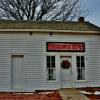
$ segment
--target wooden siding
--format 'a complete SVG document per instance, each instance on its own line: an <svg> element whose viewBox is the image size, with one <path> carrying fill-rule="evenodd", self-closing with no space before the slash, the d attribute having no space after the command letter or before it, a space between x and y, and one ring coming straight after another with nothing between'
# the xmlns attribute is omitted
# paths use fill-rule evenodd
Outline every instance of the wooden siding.
<svg viewBox="0 0 100 100"><path fill-rule="evenodd" d="M25 88L22 90L20 91L32 91L35 89L53 89L60 88L60 81L59 76L56 82L47 82L45 79L45 74L46 76L45 69L46 66L45 61L46 55L48 54L46 51L46 42L85 42L86 48L86 52L82 54L84 54L86 58L86 82L77 82L74 78L74 87L83 86L87 87L90 86L99 86L100 84L100 35L77 35L58 34L55 34L51 36L45 33L43 34L37 34L33 33L32 37L30 34L26 33L19 33L15 32L17 33L0 33L0 91L12 91L11 86L11 55L24 55L24 82ZM74 53L65 53L67 54L71 54L76 55L80 53L76 53L72 52ZM75 65L73 68L73 72L75 72ZM53 54L58 55L60 54L56 52ZM14 91L16 91L15 89Z"/></svg>

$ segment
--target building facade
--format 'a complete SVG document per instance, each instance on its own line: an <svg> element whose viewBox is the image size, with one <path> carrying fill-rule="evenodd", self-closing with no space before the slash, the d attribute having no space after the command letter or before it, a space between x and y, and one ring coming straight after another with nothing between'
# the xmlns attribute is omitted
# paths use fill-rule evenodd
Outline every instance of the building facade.
<svg viewBox="0 0 100 100"><path fill-rule="evenodd" d="M100 28L88 22L86 22L80 18L79 18L78 22L47 22L39 21L41 22L23 21L7 21L1 20L0 23L0 91L15 91L30 92L34 90L43 89L56 89L63 88L96 87L100 87Z"/></svg>

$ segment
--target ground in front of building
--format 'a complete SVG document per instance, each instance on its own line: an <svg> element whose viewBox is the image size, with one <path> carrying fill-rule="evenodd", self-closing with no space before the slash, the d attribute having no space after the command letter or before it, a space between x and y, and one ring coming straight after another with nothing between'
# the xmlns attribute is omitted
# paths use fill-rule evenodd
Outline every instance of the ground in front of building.
<svg viewBox="0 0 100 100"><path fill-rule="evenodd" d="M4 94L4 92L0 93L0 100L62 100L61 96L60 96L58 91L56 90L51 90L53 91L49 90L40 90L42 91L38 90L37 91L30 93L16 93L12 92L14 93L9 92L5 92Z"/></svg>
<svg viewBox="0 0 100 100"><path fill-rule="evenodd" d="M98 93L100 92L100 88L92 88L88 87L90 88L83 88L79 89L81 88L77 89L73 88L68 88L70 89L66 88L57 90L37 90L34 92L28 93L8 92L0 92L0 100L100 100L100 94L96 94L94 93L97 93L98 90Z"/></svg>
<svg viewBox="0 0 100 100"><path fill-rule="evenodd" d="M83 91L83 94L87 96L89 99L90 100L100 100L100 87L86 87L88 88L83 88L79 89L82 90L80 92L82 93Z"/></svg>

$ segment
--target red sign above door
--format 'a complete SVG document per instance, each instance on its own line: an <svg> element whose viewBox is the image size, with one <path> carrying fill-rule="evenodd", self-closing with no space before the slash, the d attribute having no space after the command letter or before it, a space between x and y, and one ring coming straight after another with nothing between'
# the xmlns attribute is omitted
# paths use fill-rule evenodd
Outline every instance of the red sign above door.
<svg viewBox="0 0 100 100"><path fill-rule="evenodd" d="M47 42L47 51L52 52L85 52L85 43L81 42Z"/></svg>

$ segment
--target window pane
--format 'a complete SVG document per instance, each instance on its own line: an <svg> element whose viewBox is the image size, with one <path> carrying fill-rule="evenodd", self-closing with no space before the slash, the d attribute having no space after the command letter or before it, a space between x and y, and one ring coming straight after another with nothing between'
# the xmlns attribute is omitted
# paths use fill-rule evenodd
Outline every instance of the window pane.
<svg viewBox="0 0 100 100"><path fill-rule="evenodd" d="M50 56L47 56L47 62L50 62Z"/></svg>
<svg viewBox="0 0 100 100"><path fill-rule="evenodd" d="M84 62L84 56L81 56L81 61Z"/></svg>
<svg viewBox="0 0 100 100"><path fill-rule="evenodd" d="M47 80L55 80L56 79L55 74L55 56L47 56Z"/></svg>
<svg viewBox="0 0 100 100"><path fill-rule="evenodd" d="M55 62L55 56L52 56L51 59L52 62Z"/></svg>
<svg viewBox="0 0 100 100"><path fill-rule="evenodd" d="M52 63L52 67L55 67L55 56L52 56L51 59Z"/></svg>
<svg viewBox="0 0 100 100"><path fill-rule="evenodd" d="M84 81L85 77L85 68L82 68L82 78Z"/></svg>
<svg viewBox="0 0 100 100"><path fill-rule="evenodd" d="M81 67L85 67L85 63L83 62L81 62Z"/></svg>
<svg viewBox="0 0 100 100"><path fill-rule="evenodd" d="M47 68L50 68L50 62L47 62Z"/></svg>
<svg viewBox="0 0 100 100"><path fill-rule="evenodd" d="M78 72L77 80L82 80L82 74L81 73L79 74Z"/></svg>
<svg viewBox="0 0 100 100"><path fill-rule="evenodd" d="M52 80L52 78L51 69L48 69L48 79L46 80Z"/></svg>
<svg viewBox="0 0 100 100"><path fill-rule="evenodd" d="M77 80L84 80L85 78L85 65L84 56L77 56L76 58L77 66L76 64L77 68Z"/></svg>
<svg viewBox="0 0 100 100"><path fill-rule="evenodd" d="M77 68L79 69L77 70L79 75L81 72L80 68Z"/></svg>
<svg viewBox="0 0 100 100"><path fill-rule="evenodd" d="M80 62L77 62L77 67L80 67Z"/></svg>
<svg viewBox="0 0 100 100"><path fill-rule="evenodd" d="M55 74L53 69L48 69L48 80L55 80L55 75L54 77Z"/></svg>
<svg viewBox="0 0 100 100"><path fill-rule="evenodd" d="M47 56L47 68L50 68L50 56Z"/></svg>
<svg viewBox="0 0 100 100"><path fill-rule="evenodd" d="M77 80L80 80L81 78L80 74L78 72Z"/></svg>
<svg viewBox="0 0 100 100"><path fill-rule="evenodd" d="M52 66L54 69L55 65L55 62L52 62Z"/></svg>
<svg viewBox="0 0 100 100"><path fill-rule="evenodd" d="M80 56L77 56L77 62L80 62Z"/></svg>

